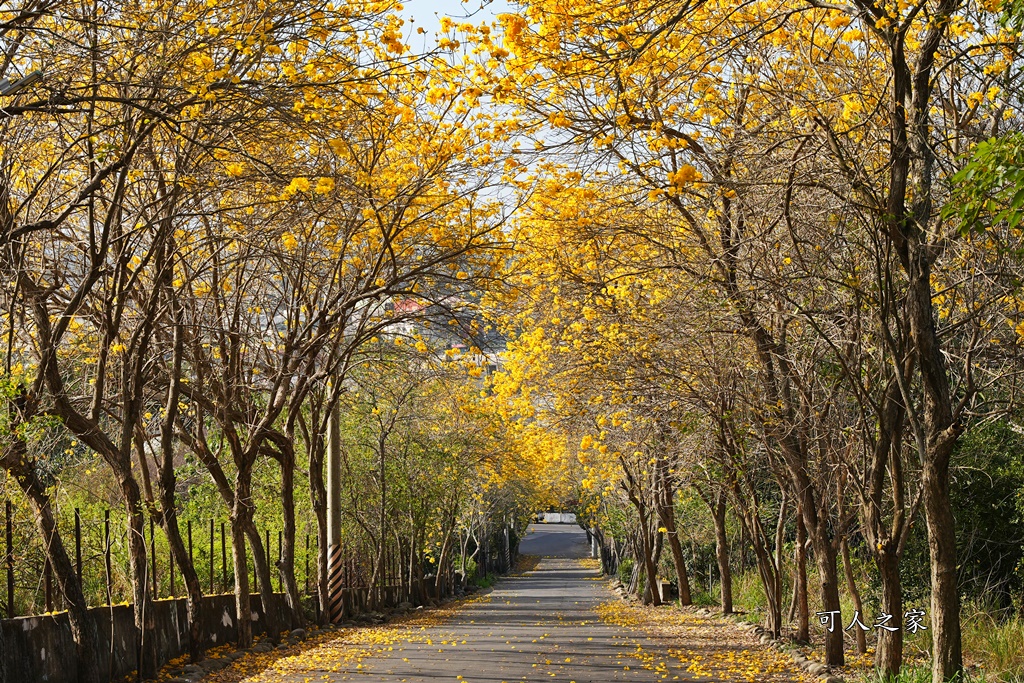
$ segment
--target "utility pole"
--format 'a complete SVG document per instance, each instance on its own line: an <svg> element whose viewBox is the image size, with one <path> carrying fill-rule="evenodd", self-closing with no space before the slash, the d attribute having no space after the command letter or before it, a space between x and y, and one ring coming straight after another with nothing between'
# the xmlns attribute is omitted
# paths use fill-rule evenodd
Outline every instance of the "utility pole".
<svg viewBox="0 0 1024 683"><path fill-rule="evenodd" d="M328 610L329 620L333 623L338 623L342 620L343 604L343 562L341 542L341 446L340 423L340 403L335 399L329 417L327 439L327 499L328 583Z"/></svg>

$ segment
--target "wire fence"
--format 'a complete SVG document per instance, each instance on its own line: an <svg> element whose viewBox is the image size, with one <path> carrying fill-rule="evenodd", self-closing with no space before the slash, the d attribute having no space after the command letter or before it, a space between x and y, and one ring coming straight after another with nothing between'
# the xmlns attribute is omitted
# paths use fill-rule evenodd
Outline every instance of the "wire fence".
<svg viewBox="0 0 1024 683"><path fill-rule="evenodd" d="M133 597L129 555L129 524L122 511L94 508L86 512L64 509L57 518L61 537L89 607L129 603ZM3 565L6 587L0 606L0 615L10 618L62 611L66 607L29 508L13 506L9 499L4 506L4 546ZM354 531L342 545L342 588L367 588L374 580L377 587L402 586L404 595L417 595L434 582L436 568L412 561L408 547L388 543L382 552ZM232 593L236 585L230 522L212 517L179 519L179 527L185 549L204 595ZM143 530L146 549L146 589L155 600L186 597L187 593L184 579L162 526L151 517ZM297 587L310 611L319 616L318 581L319 547L313 521L308 520L297 530L293 552L293 573ZM509 571L515 558L511 557L518 540L509 527L502 527L482 539L468 578ZM260 528L262 558L270 570L271 589L279 593L285 589L280 566L284 541L283 529L267 526ZM247 581L251 591L256 592L259 582L252 544L247 540L245 549Z"/></svg>
<svg viewBox="0 0 1024 683"><path fill-rule="evenodd" d="M124 603L131 599L131 582L128 561L128 525L117 518L112 523L110 510L87 519L75 508L72 527L62 537L89 606ZM17 510L9 500L4 502L4 560L5 586L2 614L8 618L59 611L65 608L63 597L56 587L52 569L38 535L22 533L32 521L17 515ZM202 520L182 519L180 527L187 553L204 593L210 595L234 591L235 578L229 522L212 518ZM186 593L181 571L174 559L164 530L151 518L145 530L148 568L147 589L155 599L183 597ZM299 590L308 595L316 593L318 545L316 535L307 530L296 537L294 572ZM271 569L272 587L278 591L283 589L281 576L275 565L282 559L283 530L265 527L262 535L264 559ZM250 587L258 585L251 545L246 543L246 556ZM346 573L346 584L364 573L354 559ZM29 540L15 544L15 538Z"/></svg>

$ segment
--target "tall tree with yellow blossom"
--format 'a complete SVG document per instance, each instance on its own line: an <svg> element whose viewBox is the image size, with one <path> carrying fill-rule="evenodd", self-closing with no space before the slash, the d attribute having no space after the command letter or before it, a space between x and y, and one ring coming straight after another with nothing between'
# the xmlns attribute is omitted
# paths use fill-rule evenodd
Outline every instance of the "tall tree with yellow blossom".
<svg viewBox="0 0 1024 683"><path fill-rule="evenodd" d="M788 233L799 254L812 246L813 235L800 232L826 203L860 218L845 221L850 237L863 225L865 242L898 277L888 280L890 304L875 310L890 328L902 316L911 322L904 335L889 339L888 414L871 413L871 430L884 432L881 444L901 443L903 423L894 405L905 403L923 470L923 506L928 520L936 641L933 673L937 681L954 677L960 669L958 602L955 585L955 549L948 496L949 456L962 428L962 412L976 397L968 363L958 397L953 396L941 338L935 326L933 269L949 237L934 208L945 191L940 177L969 143L981 110L991 111L990 125L997 126L1004 89L1016 38L997 27L992 4L859 2L847 7L800 2L613 4L537 2L502 18L510 57L494 94L518 108L521 125L545 154L580 153L588 172L618 168L674 209L691 242L707 261L703 279L724 295L738 328L753 342L767 409L760 418L769 444L780 452L814 547L826 612L839 610L836 549L830 535L837 511L827 505L833 486L816 475L842 456L841 433L824 421L819 426L831 445L819 454L803 436L805 415L814 415L812 394L801 389L807 376L786 330L811 318L806 310L790 309L795 298L760 270ZM895 552L906 533L901 519L912 508L895 486L889 493L899 510L880 552ZM828 664L843 662L842 639L835 630L825 636ZM899 666L899 647L880 649L888 672ZM821 183L824 171L842 179L842 185ZM815 270L813 277L829 282L828 270ZM921 402L915 401L910 386L921 387ZM843 417L839 429L853 425Z"/></svg>

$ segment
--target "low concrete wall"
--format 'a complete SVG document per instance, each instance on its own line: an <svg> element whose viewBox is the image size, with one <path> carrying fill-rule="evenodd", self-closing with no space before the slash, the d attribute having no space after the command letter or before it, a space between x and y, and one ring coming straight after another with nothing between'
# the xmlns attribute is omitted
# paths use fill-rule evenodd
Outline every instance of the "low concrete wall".
<svg viewBox="0 0 1024 683"><path fill-rule="evenodd" d="M9 682L75 683L77 676L77 655L66 612L56 614L8 619L0 622L4 637L5 651L1 654ZM122 680L137 669L137 634L131 605L89 608L89 614L98 629L100 645L99 659L102 672L109 672L111 680ZM155 600L154 605L158 657L161 665L186 653L188 648L188 633L186 601L182 599ZM235 641L237 637L234 596L229 594L204 597L202 607L202 630L205 646L209 647ZM264 614L260 597L254 594L251 598L253 634L264 634ZM284 610L286 597L282 594L275 594L278 610Z"/></svg>
<svg viewBox="0 0 1024 683"><path fill-rule="evenodd" d="M15 618L0 621L5 649L0 654L0 683L4 681L5 670L7 683L77 683L77 654L66 612L56 614ZM99 633L99 659L101 671L113 681L122 681L137 669L137 632L130 604L90 608L88 612ZM157 600L153 604L159 665L186 654L188 649L188 626L185 598ZM201 628L205 648L237 641L234 595L227 594L203 597ZM344 618L350 618L368 610L368 597L366 588L344 588ZM265 633L264 613L260 595L251 595L252 634L257 635ZM394 607L403 600L403 592L399 586L382 587L382 607ZM283 593L274 595L278 613L287 614L286 599ZM431 581L427 586L427 597L436 597ZM297 628L302 624L282 624L285 629ZM419 596L414 595L411 600L418 602Z"/></svg>
<svg viewBox="0 0 1024 683"><path fill-rule="evenodd" d="M577 523L576 517L575 513L554 513L546 512L541 514L541 523L562 523L573 524Z"/></svg>

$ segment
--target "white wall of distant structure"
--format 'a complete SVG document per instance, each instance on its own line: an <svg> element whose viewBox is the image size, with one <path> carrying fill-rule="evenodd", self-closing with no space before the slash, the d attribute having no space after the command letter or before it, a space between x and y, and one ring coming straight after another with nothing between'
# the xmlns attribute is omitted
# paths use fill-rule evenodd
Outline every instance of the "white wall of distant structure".
<svg viewBox="0 0 1024 683"><path fill-rule="evenodd" d="M540 513L540 522L545 523L563 523L574 524L577 522L575 513L544 512L546 513Z"/></svg>

